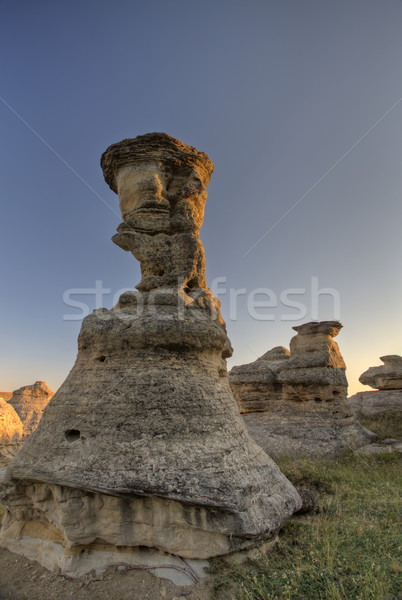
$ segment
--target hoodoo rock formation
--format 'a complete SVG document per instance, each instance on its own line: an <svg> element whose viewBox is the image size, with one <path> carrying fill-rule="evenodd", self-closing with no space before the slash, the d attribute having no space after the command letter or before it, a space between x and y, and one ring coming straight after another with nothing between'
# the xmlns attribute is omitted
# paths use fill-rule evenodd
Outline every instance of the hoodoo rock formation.
<svg viewBox="0 0 402 600"><path fill-rule="evenodd" d="M106 149L101 162L106 181L119 196L123 221L112 241L141 261L142 278L137 291L125 292L112 310L99 309L84 319L78 341L78 356L71 373L48 405L39 426L10 465L6 474L7 510L1 533L1 544L73 576L121 562L145 565L152 569L165 563L164 573L187 573L197 568L195 561L254 547L271 541L285 521L301 506L300 496L274 463L249 436L228 384L225 359L232 353L217 300L206 285L204 251L199 235L213 164L207 155L165 134L156 133L125 140Z"/></svg>
<svg viewBox="0 0 402 600"><path fill-rule="evenodd" d="M363 384L379 390L391 390L402 389L402 357L398 355L388 355L379 358L384 364L380 366L370 368L360 376L359 381Z"/></svg>
<svg viewBox="0 0 402 600"><path fill-rule="evenodd" d="M370 368L360 376L359 380L363 385L368 385L377 391L359 392L348 399L355 412L360 412L365 415L375 414L381 412L393 412L397 413L402 412L402 357L397 355L388 355L379 358L384 364L380 366Z"/></svg>
<svg viewBox="0 0 402 600"><path fill-rule="evenodd" d="M262 411L271 411L275 412L278 403L282 398L282 384L278 376L279 371L286 363L290 354L288 350L282 346L278 346L267 352L255 361L251 363L233 367L229 374L229 380L232 391L238 403L240 414Z"/></svg>
<svg viewBox="0 0 402 600"><path fill-rule="evenodd" d="M18 415L12 406L2 398L0 398L0 466L1 468L5 467L20 448L22 444L23 426L21 421Z"/></svg>
<svg viewBox="0 0 402 600"><path fill-rule="evenodd" d="M333 339L339 332L342 326L337 320L307 323L293 328L298 334L290 340L290 355L276 365L262 359L270 355L270 351L250 366L233 368L228 378L241 407L250 407L250 396L254 405L265 412L250 412L243 416L250 434L265 451L274 456L286 455L293 456L335 456L345 447L356 448L367 444L377 437L358 423L346 399L347 391L346 367L337 344ZM264 372L267 381L264 385ZM250 377L246 381L245 373ZM258 395L261 399L258 405Z"/></svg>
<svg viewBox="0 0 402 600"><path fill-rule="evenodd" d="M35 430L42 416L43 411L55 393L48 387L44 381L37 381L32 385L24 386L14 391L9 401L19 416L24 427L24 437L31 435Z"/></svg>

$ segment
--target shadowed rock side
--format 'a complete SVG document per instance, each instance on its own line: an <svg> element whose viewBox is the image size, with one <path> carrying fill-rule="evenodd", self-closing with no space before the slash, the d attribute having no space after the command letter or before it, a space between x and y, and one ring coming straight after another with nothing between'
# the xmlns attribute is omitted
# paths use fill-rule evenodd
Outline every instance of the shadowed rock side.
<svg viewBox="0 0 402 600"><path fill-rule="evenodd" d="M262 393L260 406L264 412L251 412L243 417L251 436L264 450L273 456L287 455L296 457L301 455L320 456L336 456L342 448L356 448L371 442L376 436L361 426L356 419L347 401L347 381L345 373L345 365L337 344L333 339L338 333L342 326L338 321L308 323L294 328L297 333L290 342L290 355L272 369L272 363L261 361L259 369L255 371L258 377L255 385L252 379L252 371L248 370L250 378L245 388L238 381L240 367L229 375L230 383L241 405L250 405L250 389L254 395L254 406L256 406L258 393ZM267 385L263 383L264 363L267 375ZM269 356L269 352L261 358Z"/></svg>
<svg viewBox="0 0 402 600"><path fill-rule="evenodd" d="M379 390L398 390L402 389L402 357L397 355L388 355L379 358L384 364L380 366L370 368L360 376L359 381L363 384Z"/></svg>
<svg viewBox="0 0 402 600"><path fill-rule="evenodd" d="M348 399L352 409L356 412L360 412L365 415L376 414L382 412L393 412L398 413L402 411L402 357L397 355L389 355L380 357L384 364L380 366L370 368L360 376L359 380L362 384L368 385L378 391L359 392Z"/></svg>
<svg viewBox="0 0 402 600"><path fill-rule="evenodd" d="M282 346L278 346L267 352L255 361L251 363L233 367L229 374L229 381L234 396L238 403L239 409L241 414L252 412L275 410L276 404L282 399L282 384L279 380L278 375L279 369L285 364L288 359L290 354L288 350Z"/></svg>
<svg viewBox="0 0 402 600"><path fill-rule="evenodd" d="M402 412L402 390L380 390L376 391L359 392L347 399L352 409L355 413L360 413L364 415L371 415L383 412L398 413Z"/></svg>
<svg viewBox="0 0 402 600"><path fill-rule="evenodd" d="M249 437L228 384L225 359L232 353L217 301L205 284L204 253L197 234L202 223L206 191L213 165L206 155L164 134L149 134L111 146L101 158L107 182L118 192L124 220L114 241L141 260L142 278L138 292L125 292L112 310L99 309L83 321L78 343L78 356L72 371L46 408L38 428L5 473L9 487L6 516L0 542L12 550L32 556L50 568L60 568L73 576L86 570L103 568L120 561L121 552L125 552L125 562L138 560L143 548L153 548L186 559L204 559L256 546L274 537L283 523L301 506L300 496L271 459Z"/></svg>
<svg viewBox="0 0 402 600"><path fill-rule="evenodd" d="M32 434L35 430L41 418L44 409L54 394L54 392L42 381L38 381L32 385L24 386L14 391L8 403L16 410L24 426L24 436L26 437Z"/></svg>
<svg viewBox="0 0 402 600"><path fill-rule="evenodd" d="M0 398L0 468L5 467L22 446L23 426L18 415L12 406L2 398Z"/></svg>

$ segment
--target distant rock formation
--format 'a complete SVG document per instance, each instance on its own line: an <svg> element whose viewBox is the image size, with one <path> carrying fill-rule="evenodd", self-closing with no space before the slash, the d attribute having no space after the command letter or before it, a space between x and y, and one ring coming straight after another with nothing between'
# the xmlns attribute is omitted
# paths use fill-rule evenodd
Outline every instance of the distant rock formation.
<svg viewBox="0 0 402 600"><path fill-rule="evenodd" d="M37 381L32 385L24 386L14 391L9 403L15 410L19 416L24 427L24 437L30 436L36 429L42 416L43 411L54 394L54 392L47 386L46 382L41 381Z"/></svg>
<svg viewBox="0 0 402 600"><path fill-rule="evenodd" d="M363 384L376 389L378 391L365 391L359 392L349 398L349 402L353 410L364 415L371 415L383 412L399 413L402 412L402 357L397 355L388 355L380 358L384 364L380 366L370 368L360 376L359 381Z"/></svg>
<svg viewBox="0 0 402 600"><path fill-rule="evenodd" d="M22 423L18 415L12 406L2 398L0 398L0 467L5 467L10 461L22 445L23 427Z"/></svg>
<svg viewBox="0 0 402 600"><path fill-rule="evenodd" d="M0 399L1 397L4 401L8 402L11 398L13 394L13 392L0 392Z"/></svg>
<svg viewBox="0 0 402 600"><path fill-rule="evenodd" d="M72 370L47 407L39 426L9 466L5 478L7 512L1 528L1 545L75 577L122 562L157 569L168 561L171 573L188 573L196 561L270 544L289 517L303 505L300 496L269 456L250 438L228 384L225 359L233 352L219 308L220 304L206 284L204 251L199 235L213 164L207 155L166 134L156 133L122 141L107 148L101 162L106 182L118 193L123 220L113 241L140 261L142 279L135 290L123 293L114 309L98 309L83 320L78 343L78 357Z"/></svg>
<svg viewBox="0 0 402 600"><path fill-rule="evenodd" d="M402 389L402 357L398 355L387 355L379 358L385 365L370 368L360 376L359 381L364 385L368 385L373 388L380 390L397 390Z"/></svg>
<svg viewBox="0 0 402 600"><path fill-rule="evenodd" d="M233 367L229 374L229 381L234 395L238 403L239 409L241 414L252 412L275 410L275 404L282 399L282 384L278 378L278 372L286 363L290 354L288 350L282 346L278 346L267 352L255 361L251 363Z"/></svg>
<svg viewBox="0 0 402 600"><path fill-rule="evenodd" d="M271 369L273 362L260 360L243 367L234 368L229 375L229 380L243 412L253 406L264 412L250 412L242 415L251 435L266 452L273 456L287 455L296 457L301 455L320 456L336 456L342 448L355 448L363 446L376 438L375 434L362 427L356 419L346 399L347 391L346 367L337 344L333 339L339 332L342 326L338 320L308 323L292 328L298 333L290 340L290 357L282 351L282 360ZM262 380L265 366L266 383ZM270 357L270 351L264 355ZM261 399L258 403L258 392Z"/></svg>
<svg viewBox="0 0 402 600"><path fill-rule="evenodd" d="M298 333L290 340L290 358L280 370L280 378L283 384L283 400L324 402L331 401L337 398L346 398L348 385L345 373L346 366L340 353L339 348L333 337L337 336L342 326L339 321L325 321L308 323L292 328Z"/></svg>

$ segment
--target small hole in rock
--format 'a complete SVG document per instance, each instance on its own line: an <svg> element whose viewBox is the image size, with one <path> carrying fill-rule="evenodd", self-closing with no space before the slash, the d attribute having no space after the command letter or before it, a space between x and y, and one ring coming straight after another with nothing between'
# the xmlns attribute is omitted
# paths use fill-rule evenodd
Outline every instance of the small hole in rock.
<svg viewBox="0 0 402 600"><path fill-rule="evenodd" d="M103 356L99 356L98 359L100 362L104 362L106 358L106 356L102 355Z"/></svg>
<svg viewBox="0 0 402 600"><path fill-rule="evenodd" d="M67 441L71 443L79 439L81 434L80 435L80 431L75 429L73 429L65 431L65 437Z"/></svg>
<svg viewBox="0 0 402 600"><path fill-rule="evenodd" d="M314 402L321 402L321 398L317 397L313 399L316 401Z"/></svg>
<svg viewBox="0 0 402 600"><path fill-rule="evenodd" d="M334 392L333 390L333 395L336 396L340 394L340 391L336 390Z"/></svg>

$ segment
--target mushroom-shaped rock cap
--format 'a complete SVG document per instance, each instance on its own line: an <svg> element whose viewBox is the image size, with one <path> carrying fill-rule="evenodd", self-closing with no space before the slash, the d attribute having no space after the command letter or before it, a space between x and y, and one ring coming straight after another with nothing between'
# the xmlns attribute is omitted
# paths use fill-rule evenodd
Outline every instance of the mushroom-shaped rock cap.
<svg viewBox="0 0 402 600"><path fill-rule="evenodd" d="M293 329L300 335L305 335L323 333L328 335L332 337L335 337L343 326L339 321L322 321L320 322L311 322L298 326L294 326Z"/></svg>
<svg viewBox="0 0 402 600"><path fill-rule="evenodd" d="M380 357L380 359L384 364L389 365L395 365L402 366L402 356L396 355L388 355Z"/></svg>
<svg viewBox="0 0 402 600"><path fill-rule="evenodd" d="M388 355L380 357L380 358L384 364L376 367L371 367L360 376L359 380L362 384L367 385L375 389L384 390L402 390L402 357L397 355Z"/></svg>
<svg viewBox="0 0 402 600"><path fill-rule="evenodd" d="M108 147L101 157L101 165L105 180L112 190L117 194L116 176L121 168L130 164L136 164L154 162L175 168L186 168L191 169L196 168L203 180L204 187L208 184L214 168L214 164L209 158L207 154L198 150L167 134L155 132L123 140Z"/></svg>

